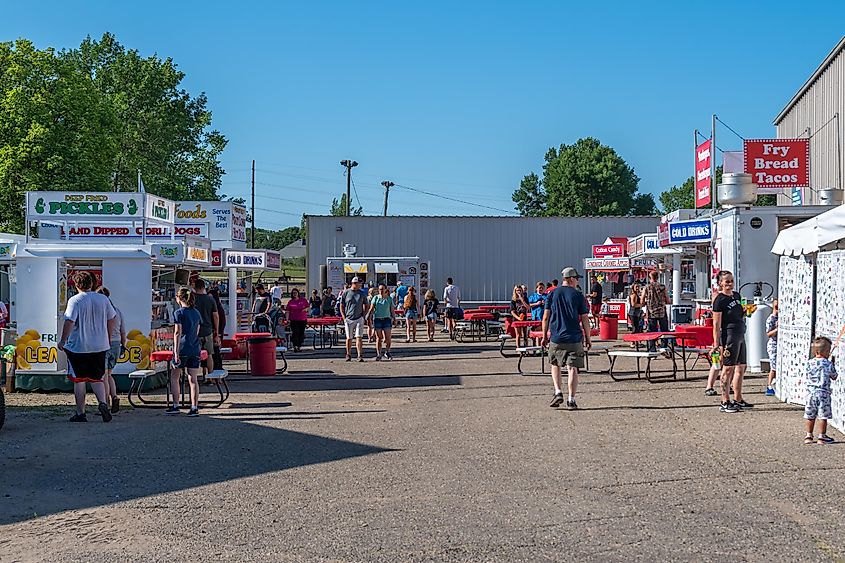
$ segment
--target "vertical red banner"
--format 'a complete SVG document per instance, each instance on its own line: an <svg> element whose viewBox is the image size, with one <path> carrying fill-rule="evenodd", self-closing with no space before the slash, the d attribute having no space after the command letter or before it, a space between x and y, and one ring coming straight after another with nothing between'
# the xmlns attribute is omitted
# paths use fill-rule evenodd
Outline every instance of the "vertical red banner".
<svg viewBox="0 0 845 563"><path fill-rule="evenodd" d="M708 139L696 147L695 154L695 204L696 208L708 206L711 202L711 141Z"/></svg>

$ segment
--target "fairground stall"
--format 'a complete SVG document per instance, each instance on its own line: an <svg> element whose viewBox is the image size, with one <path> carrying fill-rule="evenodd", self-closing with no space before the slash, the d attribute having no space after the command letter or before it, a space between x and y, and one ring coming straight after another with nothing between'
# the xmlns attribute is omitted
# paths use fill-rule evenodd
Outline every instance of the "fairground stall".
<svg viewBox="0 0 845 563"><path fill-rule="evenodd" d="M321 287L332 287L335 293L355 277L359 278L365 286L385 284L392 292L400 280L406 287L415 287L421 301L426 291L430 288L430 262L422 260L418 257L357 257L353 254L349 256L327 258L325 279L321 281Z"/></svg>
<svg viewBox="0 0 845 563"><path fill-rule="evenodd" d="M232 335L236 333L249 331L252 320L250 298L247 293L242 297L238 296L236 301L232 300L232 289L238 287L238 271L245 271L250 273L258 271L269 270L279 271L281 264L281 255L278 251L263 249L250 249L248 250L226 250L223 254L223 263L228 272L228 284L229 292L227 322L227 334Z"/></svg>
<svg viewBox="0 0 845 563"><path fill-rule="evenodd" d="M10 323L11 325L16 317L16 306L15 285L9 282L15 275L15 258L17 250L17 245L25 240L23 236L19 235L0 233L0 301L7 305ZM4 335L0 335L0 348L6 344Z"/></svg>
<svg viewBox="0 0 845 563"><path fill-rule="evenodd" d="M589 294L590 275L595 275L598 283L602 285L603 295L609 297L609 314L618 316L618 323L627 323L627 309L626 288L629 282L630 266L630 260L626 255L628 243L616 242L611 238L607 238L603 244L593 245L592 251L593 257L584 259L584 268L588 277L582 282L584 291Z"/></svg>
<svg viewBox="0 0 845 563"><path fill-rule="evenodd" d="M710 287L710 250L713 230L710 218L680 219L676 217L689 217L691 210L680 210L664 217L664 221L659 225L657 234L658 244L661 248L672 250L671 267L664 270L663 283L671 288L672 308L670 319L672 324L688 323L692 320L696 303L702 304L709 303Z"/></svg>
<svg viewBox="0 0 845 563"><path fill-rule="evenodd" d="M845 206L838 206L781 232L770 251L779 258L778 276L780 281L777 295L779 300L777 374L775 382L776 394L782 401L804 405L806 398L804 379L806 362L811 356L811 344L814 336L826 336L836 344L834 351L839 363L845 355L845 340L836 340L845 324L845 218ZM832 393L833 425L845 432L845 376L833 382Z"/></svg>

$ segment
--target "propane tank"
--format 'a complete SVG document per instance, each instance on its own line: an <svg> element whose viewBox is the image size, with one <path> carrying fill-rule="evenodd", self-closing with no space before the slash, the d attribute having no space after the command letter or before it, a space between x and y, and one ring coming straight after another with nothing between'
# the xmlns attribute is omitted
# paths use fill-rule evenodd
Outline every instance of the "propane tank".
<svg viewBox="0 0 845 563"><path fill-rule="evenodd" d="M746 346L747 360L747 368L749 372L756 373L762 372L761 360L767 358L767 346L768 338L766 334L766 321L773 311L772 304L765 300L760 296L755 296L753 301L756 308L749 319L747 319Z"/></svg>

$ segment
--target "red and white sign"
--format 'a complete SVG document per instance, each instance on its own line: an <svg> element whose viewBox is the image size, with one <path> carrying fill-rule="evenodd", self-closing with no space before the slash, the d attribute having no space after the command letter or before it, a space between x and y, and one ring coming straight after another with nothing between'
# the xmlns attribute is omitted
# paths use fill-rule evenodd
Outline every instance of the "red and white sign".
<svg viewBox="0 0 845 563"><path fill-rule="evenodd" d="M140 239L142 235L142 226L136 226L116 224L109 225L105 224L81 223L68 228L70 238L110 238L114 237L127 238L127 237ZM173 226L176 239L187 236L195 236L206 237L208 233L208 226L204 224L186 224ZM146 226L146 237L153 239L170 238L170 227L162 226ZM40 228L44 230L53 229L62 237L67 235L64 227L52 224L42 224Z"/></svg>
<svg viewBox="0 0 845 563"><path fill-rule="evenodd" d="M625 257L625 245L618 243L613 244L593 245L592 247L593 257L598 258Z"/></svg>
<svg viewBox="0 0 845 563"><path fill-rule="evenodd" d="M746 173L751 175L753 181L758 187L758 193L779 193L783 188L802 187L809 187L810 171L809 139L746 139L743 144L744 154L744 168Z"/></svg>
<svg viewBox="0 0 845 563"><path fill-rule="evenodd" d="M222 250L211 250L211 268L222 268Z"/></svg>
<svg viewBox="0 0 845 563"><path fill-rule="evenodd" d="M669 242L669 222L658 224L657 231L657 236L658 246L663 247L668 246Z"/></svg>
<svg viewBox="0 0 845 563"><path fill-rule="evenodd" d="M695 204L696 208L708 206L711 202L711 167L712 163L711 142L709 139L696 147L695 156Z"/></svg>
<svg viewBox="0 0 845 563"><path fill-rule="evenodd" d="M621 258L585 258L585 270L611 271L629 270L630 265L630 260L626 256Z"/></svg>
<svg viewBox="0 0 845 563"><path fill-rule="evenodd" d="M617 315L620 320L626 319L627 315L627 301L609 301L608 304L608 308L609 314Z"/></svg>

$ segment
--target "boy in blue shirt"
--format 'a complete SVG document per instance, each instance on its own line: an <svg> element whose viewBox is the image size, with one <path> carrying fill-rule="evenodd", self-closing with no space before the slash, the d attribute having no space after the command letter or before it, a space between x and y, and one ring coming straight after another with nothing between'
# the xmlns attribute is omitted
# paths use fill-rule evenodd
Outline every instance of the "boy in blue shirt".
<svg viewBox="0 0 845 563"><path fill-rule="evenodd" d="M827 337L816 337L813 345L815 357L809 360L806 367L806 375L807 397L805 409L806 429L807 433L804 442L806 444L812 444L815 440L813 434L816 418L818 418L820 431L817 442L819 444L828 444L834 442L834 439L826 435L827 421L832 418L831 399L831 382L837 378L837 372L834 364L830 359L832 344Z"/></svg>

